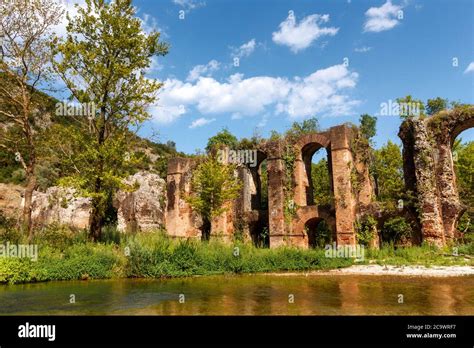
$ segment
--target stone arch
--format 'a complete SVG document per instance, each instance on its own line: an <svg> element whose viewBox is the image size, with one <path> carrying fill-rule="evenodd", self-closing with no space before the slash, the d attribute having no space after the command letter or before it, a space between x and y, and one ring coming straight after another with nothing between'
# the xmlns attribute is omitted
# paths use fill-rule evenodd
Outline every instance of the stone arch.
<svg viewBox="0 0 474 348"><path fill-rule="evenodd" d="M451 146L452 146L456 138L464 131L471 128L474 128L474 117L470 117L472 118L469 118L459 122L459 119L452 127L451 132L450 130L451 138Z"/></svg>
<svg viewBox="0 0 474 348"><path fill-rule="evenodd" d="M325 148L329 147L330 143L329 139L325 133L310 133L312 134L307 134L300 137L296 142L294 146L299 151L301 151L303 147L304 147L310 144L316 144L320 146L321 147L325 147Z"/></svg>
<svg viewBox="0 0 474 348"><path fill-rule="evenodd" d="M263 176L262 169L263 171L262 165L267 158L267 154L263 151L257 149L257 161L255 167L248 167L251 173L255 189L255 193L252 196L251 200L251 204L252 210L264 210L268 209L268 203L266 206L262 206L262 196L266 194L268 198L268 193L263 192L264 188L262 186L262 174ZM268 190L268 184L267 187Z"/></svg>
<svg viewBox="0 0 474 348"><path fill-rule="evenodd" d="M297 205L302 206L313 205L313 184L311 178L311 161L314 153L322 148L325 148L327 152L329 177L331 178L331 188L332 186L332 177L330 141L325 133L312 133L300 137L294 146L296 153L296 158L293 176L295 185L294 190L294 200Z"/></svg>
<svg viewBox="0 0 474 348"><path fill-rule="evenodd" d="M326 245L331 244L333 239L335 241L333 230L330 225L328 226L330 230L329 232L330 234L325 238L324 245L321 245L319 241L319 244L317 239L322 237L319 235L318 227L321 227L322 222L327 224L327 222L324 218L315 218L307 221L305 225L305 231L307 239L308 248L323 247Z"/></svg>
<svg viewBox="0 0 474 348"><path fill-rule="evenodd" d="M334 210L331 206L306 206L298 208L295 216L292 223L293 235L302 237L302 242L298 243L301 246L305 247L309 247L311 243L310 242L311 237L307 234L306 227L313 225L315 226L324 220L328 225L332 232L332 239L336 241L336 230Z"/></svg>
<svg viewBox="0 0 474 348"><path fill-rule="evenodd" d="M435 172L441 210L442 220L442 224L444 228L444 236L447 242L455 238L455 233L457 229L457 225L460 218L467 208L462 203L459 196L452 152L452 146L457 136L463 131L474 127L474 107L466 108L462 107L449 111L443 111L431 117L428 122L431 131L435 140Z"/></svg>

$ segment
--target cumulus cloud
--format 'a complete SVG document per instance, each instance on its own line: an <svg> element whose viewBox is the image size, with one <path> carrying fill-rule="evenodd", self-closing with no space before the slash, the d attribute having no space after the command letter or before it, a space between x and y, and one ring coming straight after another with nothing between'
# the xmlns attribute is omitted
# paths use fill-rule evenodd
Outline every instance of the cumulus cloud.
<svg viewBox="0 0 474 348"><path fill-rule="evenodd" d="M197 80L199 77L204 76L211 76L213 72L217 71L220 67L220 63L219 62L215 60L211 60L208 64L204 65L198 65L194 67L193 68L189 73L187 79L187 81L192 81L190 82Z"/></svg>
<svg viewBox="0 0 474 348"><path fill-rule="evenodd" d="M164 82L164 86L160 92L158 105L151 110L155 120L161 123L169 123L183 115L193 107L202 115L230 114L233 118L237 118L265 113L272 109L274 114L282 114L294 118L305 117L321 114L332 116L346 115L350 113L353 107L359 103L348 96L345 91L356 86L358 74L350 71L343 65L335 65L315 72L305 77L296 77L289 79L280 77L260 76L245 78L243 74L233 74L225 82L220 82L211 77L200 77L194 82L175 79L168 79Z"/></svg>
<svg viewBox="0 0 474 348"><path fill-rule="evenodd" d="M189 128L193 129L194 128L201 127L210 123L214 122L216 120L215 118L209 119L203 118L199 118L195 120L190 124Z"/></svg>
<svg viewBox="0 0 474 348"><path fill-rule="evenodd" d="M464 72L465 73L474 72L474 62L471 62L468 66Z"/></svg>
<svg viewBox="0 0 474 348"><path fill-rule="evenodd" d="M236 57L240 58L247 57L254 52L255 48L256 48L257 44L255 39L252 39L248 42L243 44L239 47L235 49L233 49L233 56Z"/></svg>
<svg viewBox="0 0 474 348"><path fill-rule="evenodd" d="M364 32L379 32L392 29L399 24L398 16L398 12L402 9L403 6L393 5L391 1L387 0L381 7L372 7L367 10L365 14L366 18L366 21L364 25Z"/></svg>
<svg viewBox="0 0 474 348"><path fill-rule="evenodd" d="M322 15L316 14L311 15L304 18L297 24L294 14L291 13L286 20L279 24L279 31L273 32L272 37L273 40L276 44L288 46L292 52L296 53L301 50L303 50L310 46L314 41L323 36L335 36L340 28L330 27L322 27L321 25L329 21L329 15L327 14Z"/></svg>

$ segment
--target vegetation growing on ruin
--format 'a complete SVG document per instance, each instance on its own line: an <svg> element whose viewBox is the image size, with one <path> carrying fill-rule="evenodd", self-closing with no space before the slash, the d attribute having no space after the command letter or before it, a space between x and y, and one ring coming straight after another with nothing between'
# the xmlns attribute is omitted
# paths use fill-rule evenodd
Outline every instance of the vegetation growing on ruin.
<svg viewBox="0 0 474 348"><path fill-rule="evenodd" d="M203 240L209 240L211 228L211 223L213 219L228 210L227 204L238 196L241 184L234 174L235 169L235 165L221 163L215 155L208 155L197 166L192 175L192 192L190 196L186 198L187 202L192 206L195 211L199 213L203 220Z"/></svg>
<svg viewBox="0 0 474 348"><path fill-rule="evenodd" d="M316 163L312 163L311 173L313 184L313 193L314 201L316 205L328 205L333 203L333 196L331 190L331 185L328 166L329 164L325 157Z"/></svg>
<svg viewBox="0 0 474 348"><path fill-rule="evenodd" d="M374 240L376 232L377 222L373 216L369 215L364 215L359 218L356 222L356 227L355 225L356 232L357 242L369 248L371 241Z"/></svg>

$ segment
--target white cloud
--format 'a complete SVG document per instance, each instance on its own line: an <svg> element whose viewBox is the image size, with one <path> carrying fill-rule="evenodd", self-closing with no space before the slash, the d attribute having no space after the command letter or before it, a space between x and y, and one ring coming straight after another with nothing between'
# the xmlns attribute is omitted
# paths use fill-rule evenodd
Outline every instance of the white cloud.
<svg viewBox="0 0 474 348"><path fill-rule="evenodd" d="M193 129L194 128L201 127L210 123L214 122L216 120L215 118L209 119L203 118L199 118L195 120L194 120L189 127L189 128Z"/></svg>
<svg viewBox="0 0 474 348"><path fill-rule="evenodd" d="M394 5L391 2L391 0L387 0L381 7L372 7L367 10L365 14L367 18L364 27L364 32L379 32L392 29L399 24L398 16L398 12L402 9L402 6Z"/></svg>
<svg viewBox="0 0 474 348"><path fill-rule="evenodd" d="M66 27L68 23L66 16L68 14L71 19L77 16L78 12L75 4L77 4L81 7L86 7L86 3L85 0L62 0L58 2L62 7L64 12L63 17L58 24L54 27L52 31L59 37L66 37L67 32Z"/></svg>
<svg viewBox="0 0 474 348"><path fill-rule="evenodd" d="M150 67L145 71L147 75L148 74L152 74L160 71L163 70L164 66L164 65L160 63L157 56L152 56L151 59Z"/></svg>
<svg viewBox="0 0 474 348"><path fill-rule="evenodd" d="M355 87L359 74L350 71L343 65L336 65L325 69L318 70L305 77L295 77L290 80L286 78L279 77L259 76L246 78L241 74L231 75L225 82L220 82L210 77L200 77L194 82L189 81L185 82L177 79L167 79L159 95L160 100L151 112L156 121L162 123L169 123L185 114L193 108L203 115L230 114L234 119L269 112L272 107L274 114L283 114L293 118L305 117L323 114L329 116L347 115L351 113L353 107L359 103L344 93L348 89Z"/></svg>
<svg viewBox="0 0 474 348"><path fill-rule="evenodd" d="M296 23L296 19L294 15L290 14L285 21L279 24L279 31L273 32L272 37L273 41L277 44L288 46L295 53L308 47L316 40L320 37L327 35L332 36L336 35L339 29L334 27L321 27L320 25L329 21L329 15L327 14L322 15L316 14L311 15L304 18L298 23Z"/></svg>
<svg viewBox="0 0 474 348"><path fill-rule="evenodd" d="M213 72L217 71L220 67L220 63L219 62L215 60L211 60L208 64L204 65L200 65L194 66L192 70L188 73L187 81L192 81L190 82L197 80L199 77L204 76L211 76Z"/></svg>
<svg viewBox="0 0 474 348"><path fill-rule="evenodd" d="M173 3L183 8L188 12L194 9L205 6L207 4L203 1L189 0L173 0Z"/></svg>
<svg viewBox="0 0 474 348"><path fill-rule="evenodd" d="M362 47L358 47L353 50L356 52L361 53L365 53L371 50L372 48L373 47L363 46Z"/></svg>
<svg viewBox="0 0 474 348"><path fill-rule="evenodd" d="M163 28L159 27L156 18L151 15L145 13L138 19L140 19L143 31L147 34L149 34L153 32L153 31L161 33L160 34L160 38L165 38L169 37L168 35Z"/></svg>
<svg viewBox="0 0 474 348"><path fill-rule="evenodd" d="M188 111L186 109L183 104L179 105L166 104L166 99L164 104L160 98L155 104L149 108L149 112L158 123L165 124L169 124L173 122L179 118Z"/></svg>
<svg viewBox="0 0 474 348"><path fill-rule="evenodd" d="M255 39L252 39L248 42L243 44L239 47L237 49L233 49L233 56L236 57L240 58L247 57L254 52L255 48L256 48L257 44Z"/></svg>
<svg viewBox="0 0 474 348"><path fill-rule="evenodd" d="M468 66L464 72L465 74L470 72L474 72L474 62L471 62Z"/></svg>
<svg viewBox="0 0 474 348"><path fill-rule="evenodd" d="M60 0L59 3L62 7L64 11L63 17L59 24L55 26L53 31L57 36L61 37L65 37L67 33L66 27L68 23L66 16L67 13L71 19L76 17L78 15L78 11L75 5L77 4L79 7L86 8L86 0ZM156 18L148 14L144 13L140 19L142 26L143 31L148 34L154 31L160 32L162 38L168 36L164 30L158 26Z"/></svg>

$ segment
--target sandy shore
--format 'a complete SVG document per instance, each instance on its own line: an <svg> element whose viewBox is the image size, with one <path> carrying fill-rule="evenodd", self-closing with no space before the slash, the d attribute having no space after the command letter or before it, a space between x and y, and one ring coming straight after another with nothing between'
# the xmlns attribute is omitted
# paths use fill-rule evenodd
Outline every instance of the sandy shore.
<svg viewBox="0 0 474 348"><path fill-rule="evenodd" d="M474 275L474 267L470 266L434 266L430 267L420 266L392 266L370 265L355 265L345 268L323 271L299 272L277 273L272 274L283 276L300 275L376 275L405 276L439 277L461 276Z"/></svg>

